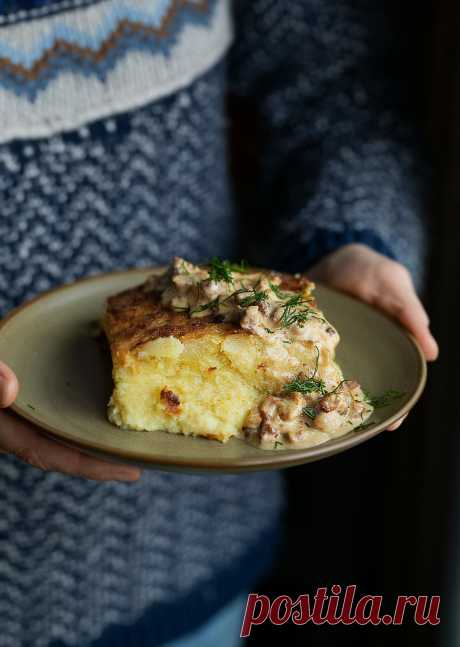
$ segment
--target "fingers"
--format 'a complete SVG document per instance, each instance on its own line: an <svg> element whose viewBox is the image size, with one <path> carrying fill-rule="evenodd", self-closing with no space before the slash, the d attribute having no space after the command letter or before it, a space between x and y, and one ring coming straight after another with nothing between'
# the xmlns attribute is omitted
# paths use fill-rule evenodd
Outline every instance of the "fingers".
<svg viewBox="0 0 460 647"><path fill-rule="evenodd" d="M419 343L425 356L428 361L433 361L437 359L439 352L438 345L430 331L429 326L429 319L420 301L414 292L411 296L406 296L404 300L398 301L384 301L383 303L388 307L384 308L397 319L412 333Z"/></svg>
<svg viewBox="0 0 460 647"><path fill-rule="evenodd" d="M43 436L29 424L12 414L0 411L0 442L1 450L15 455L22 460L33 466L46 471L56 471L65 474L100 481L116 480L121 481L136 481L140 476L140 470L134 467L115 464L87 455L75 449L69 448Z"/></svg>
<svg viewBox="0 0 460 647"><path fill-rule="evenodd" d="M349 244L325 257L322 261L312 268L308 275L314 280L323 280L337 289L347 292L393 316L412 333L419 343L427 360L432 361L438 357L438 346L429 328L429 318L417 296L410 273L403 265L359 244Z"/></svg>
<svg viewBox="0 0 460 647"><path fill-rule="evenodd" d="M387 259L378 265L376 272L377 284L373 300L374 304L393 316L414 335L428 361L434 361L438 356L439 351L437 343L429 329L429 318L415 290L411 276L407 269L399 263Z"/></svg>
<svg viewBox="0 0 460 647"><path fill-rule="evenodd" d="M0 361L0 408L8 407L12 404L16 397L19 389L18 381L14 373L7 365Z"/></svg>
<svg viewBox="0 0 460 647"><path fill-rule="evenodd" d="M408 414L404 415L404 416L394 423L387 428L387 431L393 431L399 428L407 417Z"/></svg>
<svg viewBox="0 0 460 647"><path fill-rule="evenodd" d="M11 413L0 412L0 452L12 453L28 464L43 470L57 471L66 474L101 481L117 480L126 481L136 481L140 476L140 470L134 467L117 465L84 454L78 450L66 447L41 435L31 424L27 423ZM12 370L0 361L0 408L8 407L15 401L19 388L18 380Z"/></svg>
<svg viewBox="0 0 460 647"><path fill-rule="evenodd" d="M424 322L421 317L420 309L424 312L419 301L417 306L414 301L413 309L411 309L409 305L401 310L399 319L403 325L405 325L418 341L428 361L432 361L436 360L439 354L439 349L436 341L430 331L427 323Z"/></svg>

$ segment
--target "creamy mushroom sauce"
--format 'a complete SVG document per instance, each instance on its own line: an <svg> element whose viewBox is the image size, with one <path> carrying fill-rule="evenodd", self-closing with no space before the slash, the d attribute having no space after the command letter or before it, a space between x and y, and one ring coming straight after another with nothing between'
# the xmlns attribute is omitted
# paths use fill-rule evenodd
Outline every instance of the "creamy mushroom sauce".
<svg viewBox="0 0 460 647"><path fill-rule="evenodd" d="M352 380L340 382L334 390L323 395L294 392L267 396L260 406L252 410L246 419L245 436L248 441L264 449L276 449L279 443L284 448L306 447L322 443L331 438L340 436L360 425L371 415L373 408L366 400L359 384Z"/></svg>
<svg viewBox="0 0 460 647"><path fill-rule="evenodd" d="M245 330L264 339L267 344L267 370L281 382L279 392L268 396L256 407L249 412L244 424L244 436L247 441L264 449L295 448L319 444L350 431L365 422L373 410L359 384L353 380L343 380L342 372L333 359L340 338L337 331L325 318L311 294L315 286L308 280L300 293L279 288L283 280L275 272L240 270L226 262L220 262L224 270L221 274L210 271L212 266L197 266L177 256L163 274L150 276L144 288L160 296L162 304L175 310L187 312L190 317L212 316L219 322L236 322ZM309 374L299 373L292 383L292 365L285 345L299 343L317 350L316 365Z"/></svg>

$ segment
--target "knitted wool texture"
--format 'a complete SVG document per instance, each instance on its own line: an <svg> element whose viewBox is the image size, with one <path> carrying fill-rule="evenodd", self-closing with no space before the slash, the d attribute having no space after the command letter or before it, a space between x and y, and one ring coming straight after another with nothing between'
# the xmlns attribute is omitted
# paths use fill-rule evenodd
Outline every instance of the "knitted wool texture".
<svg viewBox="0 0 460 647"><path fill-rule="evenodd" d="M177 254L198 262L213 255L235 257L238 253L236 217L227 172L226 88L256 104L264 143L256 184L258 200L250 214L256 223L263 213L266 228L252 251L254 259L297 270L346 242L358 240L405 262L418 278L421 274L423 247L421 173L412 133L399 100L399 89L387 73L392 47L380 26L384 3L318 0L258 0L235 2L236 40L228 67L224 61L186 75L174 76L184 59L174 67L175 48L191 23L197 29L196 0L168 32L169 40L140 47L134 36L123 41L104 72L76 56L53 59L53 70L27 82L6 65L0 66L0 110L11 102L19 108L8 121L14 135L0 143L0 313L5 312L44 289L93 273L131 266L164 263ZM204 476L144 472L138 484L98 483L38 471L10 456L0 456L0 647L90 645L116 627L136 626L129 635L118 629L123 645L157 645L193 627L240 590L250 586L269 563L282 501L280 475L268 473L239 476ZM100 104L100 114L46 133L50 121L39 116L56 107L40 99L68 74L87 89L96 82L108 85L129 56L158 56L159 46L169 51L170 77L148 100L140 93L129 111L123 102ZM0 41L10 28L44 29L60 18L75 20L75 11L122 8L122 2L6 2L1 6ZM200 24L205 35L223 3L211 2ZM161 18L171 2L151 4ZM26 106L30 112L26 128L17 117ZM63 36L73 37L69 25Z"/></svg>

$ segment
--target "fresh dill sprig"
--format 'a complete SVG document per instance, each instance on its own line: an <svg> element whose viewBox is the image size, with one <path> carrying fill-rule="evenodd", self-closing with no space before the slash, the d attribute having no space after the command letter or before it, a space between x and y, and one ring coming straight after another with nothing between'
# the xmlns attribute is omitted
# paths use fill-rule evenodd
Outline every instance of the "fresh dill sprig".
<svg viewBox="0 0 460 647"><path fill-rule="evenodd" d="M290 298L291 294L282 291L278 285L271 283L269 283L270 288L277 298L281 300L285 300L289 298Z"/></svg>
<svg viewBox="0 0 460 647"><path fill-rule="evenodd" d="M190 309L190 314L200 313L205 311L209 309L214 309L218 307L220 301L219 297L216 297L215 299L209 302L196 307L197 308Z"/></svg>
<svg viewBox="0 0 460 647"><path fill-rule="evenodd" d="M302 410L302 414L312 420L314 420L317 414L315 408L311 406L305 406Z"/></svg>
<svg viewBox="0 0 460 647"><path fill-rule="evenodd" d="M248 290L249 294L248 296L243 298L238 301L239 305L245 308L250 306L257 305L264 301L268 299L268 294L264 291L259 291L255 288L251 289L253 290Z"/></svg>
<svg viewBox="0 0 460 647"><path fill-rule="evenodd" d="M279 322L281 328L285 328L295 324L302 328L309 319L314 318L325 321L322 317L318 316L317 311L310 306L311 299L305 299L301 294L294 294L287 292L283 292L277 284L270 283L270 288L277 298L284 302L279 306L283 311Z"/></svg>
<svg viewBox="0 0 460 647"><path fill-rule="evenodd" d="M309 378L303 378L299 376L294 380L284 385L283 389L288 392L298 392L306 394L318 391L321 395L327 395L327 393L324 381L316 377L318 372L320 352L319 347L315 345L316 355L315 367L312 374Z"/></svg>
<svg viewBox="0 0 460 647"><path fill-rule="evenodd" d="M369 404L375 409L383 408L391 404L405 395L405 393L394 389L389 389L380 395L376 396L371 396L369 393L365 392L365 401Z"/></svg>
<svg viewBox="0 0 460 647"><path fill-rule="evenodd" d="M236 298L238 295L242 294L249 293L251 290L245 287L243 287L234 291L227 296L221 300L221 304L224 304L231 300Z"/></svg>
<svg viewBox="0 0 460 647"><path fill-rule="evenodd" d="M315 368L313 373L312 378L315 378L318 370L319 364L320 351L318 346L316 345L315 344L316 357Z"/></svg>
<svg viewBox="0 0 460 647"><path fill-rule="evenodd" d="M334 389L328 392L328 395L334 394L341 386L349 380L345 379L344 379L340 381Z"/></svg>
<svg viewBox="0 0 460 647"><path fill-rule="evenodd" d="M300 328L316 313L308 304L309 302L304 299L301 295L294 295L285 300L281 307L283 311L280 320L280 324L282 328L288 327L296 323Z"/></svg>
<svg viewBox="0 0 460 647"><path fill-rule="evenodd" d="M248 307L252 305L257 305L263 301L268 300L268 295L265 291L254 288L249 288L243 287L238 289L233 292L228 296L222 300L222 303L225 303L232 299L234 299L238 296L243 294L247 294L247 296L239 300L238 303L241 307Z"/></svg>
<svg viewBox="0 0 460 647"><path fill-rule="evenodd" d="M223 281L227 283L233 283L232 270L231 270L229 261L221 260L215 257L209 262L209 279L218 282Z"/></svg>
<svg viewBox="0 0 460 647"><path fill-rule="evenodd" d="M278 446L283 447L283 443L279 442L280 441L275 441L274 446L275 450L276 448L277 450Z"/></svg>
<svg viewBox="0 0 460 647"><path fill-rule="evenodd" d="M327 391L323 380L314 378L303 378L299 376L283 386L283 390L288 393L297 392L304 394L309 394L314 392L318 392L322 395L326 395Z"/></svg>
<svg viewBox="0 0 460 647"><path fill-rule="evenodd" d="M248 271L248 267L246 262L242 261L239 263L233 263L227 260L222 260L217 257L213 257L208 263L209 279L218 282L223 281L230 284L234 283L232 273L236 272L239 273L243 273Z"/></svg>

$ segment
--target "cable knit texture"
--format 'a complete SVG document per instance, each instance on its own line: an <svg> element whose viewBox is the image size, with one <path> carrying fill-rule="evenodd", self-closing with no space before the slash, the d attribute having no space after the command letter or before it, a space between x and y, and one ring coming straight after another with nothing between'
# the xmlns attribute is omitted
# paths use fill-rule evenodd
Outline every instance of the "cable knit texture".
<svg viewBox="0 0 460 647"><path fill-rule="evenodd" d="M41 291L92 273L125 267L167 262L176 253L197 262L215 255L237 257L237 227L227 171L226 87L258 104L264 145L257 190L265 220L263 240L257 239L260 260L298 269L349 240L360 240L403 261L420 277L422 250L420 168L395 81L387 70L388 52L394 44L383 36L382 9L384 3L313 0L241 0L234 5L237 37L228 71L224 61L196 77L196 67L183 88L120 113L116 75L124 60L122 53L91 95L90 71L71 71L84 84L80 99L96 105L100 115L70 127L45 119L50 134L36 136L33 119L24 124L20 137L5 137L0 146L0 314ZM54 647L71 646L154 647L196 626L238 592L251 586L272 559L282 502L281 479L277 473L230 476L180 475L145 471L137 484L97 483L36 470L4 454L0 459L0 647ZM11 1L1 4L0 41L10 28L45 29L48 20L118 4L113 0L28 1L23 4ZM42 93L59 91L59 74L31 92L15 93L33 115ZM199 4L219 17L219 2L189 1L190 16ZM0 75L0 94L9 102L12 78ZM173 0L151 2L160 17ZM187 30L181 28L167 46L179 46ZM202 20L203 36L216 23Z"/></svg>

